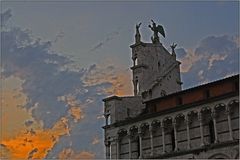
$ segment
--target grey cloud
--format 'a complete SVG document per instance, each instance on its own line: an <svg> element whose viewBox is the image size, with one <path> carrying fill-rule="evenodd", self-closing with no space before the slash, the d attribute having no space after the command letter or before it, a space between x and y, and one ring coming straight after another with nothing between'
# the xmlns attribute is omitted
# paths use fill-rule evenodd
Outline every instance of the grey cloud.
<svg viewBox="0 0 240 160"><path fill-rule="evenodd" d="M65 32L61 31L56 35L56 37L54 41L55 43L59 40L64 37L64 33Z"/></svg>
<svg viewBox="0 0 240 160"><path fill-rule="evenodd" d="M12 16L12 12L11 9L7 9L5 12L1 13L1 27L5 26L8 21Z"/></svg>
<svg viewBox="0 0 240 160"><path fill-rule="evenodd" d="M92 47L89 51L89 52L93 52L101 48L103 47L101 46L103 46L108 42L112 40L117 37L120 33L119 31L115 31L111 33L106 36L107 37Z"/></svg>
<svg viewBox="0 0 240 160"><path fill-rule="evenodd" d="M193 64L188 72L182 74L183 82L187 82L185 83L184 84L184 88L188 88L205 82L213 81L217 79L223 78L229 75L239 73L239 67L238 69L239 59L239 47L235 40L233 36L225 35L223 36L210 36L205 38L201 41L199 46L194 51L196 55L200 55L201 57L198 61ZM210 60L212 59L210 67ZM218 57L219 58L215 58L215 60L214 57Z"/></svg>
<svg viewBox="0 0 240 160"><path fill-rule="evenodd" d="M181 59L187 55L187 53L184 48L178 48L175 50L177 58L180 59Z"/></svg>

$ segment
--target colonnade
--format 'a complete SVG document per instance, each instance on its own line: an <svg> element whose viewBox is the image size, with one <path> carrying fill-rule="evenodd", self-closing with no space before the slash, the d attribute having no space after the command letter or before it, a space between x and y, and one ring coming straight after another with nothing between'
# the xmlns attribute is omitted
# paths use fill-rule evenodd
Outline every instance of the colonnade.
<svg viewBox="0 0 240 160"><path fill-rule="evenodd" d="M148 128L150 139L150 148L151 152L150 155L153 156L154 154L154 147L153 142L154 136L153 134L155 126L161 128L162 139L161 143L162 147L162 151L161 154L166 154L165 133L166 127L169 121L173 129L174 135L174 142L175 146L174 151L178 151L178 142L177 127L177 123L179 118L183 118L186 126L187 144L187 150L191 149L190 127L191 117L190 115L195 114L197 115L199 124L200 140L201 142L200 147L205 145L204 139L203 128L203 115L206 110L210 111L214 129L214 135L215 139L214 143L218 143L218 136L216 120L216 112L219 107L223 107L225 112L227 116L229 135L229 140L233 140L233 134L231 122L231 115L230 113L232 104L239 104L238 100L232 100L226 105L222 103L212 107L204 107L197 109L173 115L167 115L159 119L152 119L152 121L146 120L141 123L132 124L129 128L125 129L126 128L121 128L117 133L115 140L111 142L105 140L106 152L106 157L111 158L110 152L112 144L116 143L116 158L119 159L120 157L120 141L123 135L128 137L128 146L129 152L128 159L132 158L132 140L133 134L137 135L139 139L139 159L143 158L143 151L142 146L143 138L143 134Z"/></svg>

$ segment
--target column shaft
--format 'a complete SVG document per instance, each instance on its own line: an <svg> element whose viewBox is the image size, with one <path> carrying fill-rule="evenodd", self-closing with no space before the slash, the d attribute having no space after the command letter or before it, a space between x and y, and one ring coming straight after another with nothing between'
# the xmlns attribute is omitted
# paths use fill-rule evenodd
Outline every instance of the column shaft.
<svg viewBox="0 0 240 160"><path fill-rule="evenodd" d="M201 146L205 145L204 144L204 138L203 140L204 136L203 138L203 132L202 119L202 114L200 111L198 114L198 117L200 125L200 130L201 142Z"/></svg>
<svg viewBox="0 0 240 160"><path fill-rule="evenodd" d="M118 138L116 141L116 146L117 144L116 148L117 146L117 159L121 158L120 157L120 142Z"/></svg>
<svg viewBox="0 0 240 160"><path fill-rule="evenodd" d="M151 156L153 156L154 149L153 144L153 133L152 126L150 126L149 129L150 137L151 151Z"/></svg>
<svg viewBox="0 0 240 160"><path fill-rule="evenodd" d="M217 127L216 122L216 114L214 111L212 114L213 121L214 129L215 140L214 143L217 143L218 141Z"/></svg>
<svg viewBox="0 0 240 160"><path fill-rule="evenodd" d="M132 153L131 148L131 136L129 134L129 140L128 138L129 146L129 159L131 159L131 151Z"/></svg>
<svg viewBox="0 0 240 160"><path fill-rule="evenodd" d="M230 114L229 112L227 116L228 120L228 126L229 130L230 140L233 140L233 135L232 131L231 120Z"/></svg>
<svg viewBox="0 0 240 160"><path fill-rule="evenodd" d="M189 150L191 147L190 142L191 144L190 140L190 136L189 125L189 120L187 118L186 123L187 127L186 125L187 131L187 144Z"/></svg>
<svg viewBox="0 0 240 160"><path fill-rule="evenodd" d="M139 142L140 150L139 159L142 159L142 136L140 132L139 137Z"/></svg>
<svg viewBox="0 0 240 160"><path fill-rule="evenodd" d="M162 141L163 151L163 155L165 152L165 139L164 126L162 124L161 128L162 126L161 130L162 128Z"/></svg>
<svg viewBox="0 0 240 160"><path fill-rule="evenodd" d="M175 149L173 150L177 151L178 149L177 136L176 123L177 122L173 122L174 135L175 139Z"/></svg>

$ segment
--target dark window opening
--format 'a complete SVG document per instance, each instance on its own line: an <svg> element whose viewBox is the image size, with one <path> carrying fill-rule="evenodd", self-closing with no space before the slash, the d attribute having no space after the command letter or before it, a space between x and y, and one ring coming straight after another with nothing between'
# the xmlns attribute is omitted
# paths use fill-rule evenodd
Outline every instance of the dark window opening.
<svg viewBox="0 0 240 160"><path fill-rule="evenodd" d="M175 149L175 139L174 130L172 130L171 133L171 139L172 147L172 151L176 150Z"/></svg>
<svg viewBox="0 0 240 160"><path fill-rule="evenodd" d="M210 143L214 143L215 139L214 129L214 125L212 120L210 120L209 125L208 123L209 129Z"/></svg>
<svg viewBox="0 0 240 160"><path fill-rule="evenodd" d="M183 104L182 99L183 98L179 97L177 99L177 105L182 105Z"/></svg>
<svg viewBox="0 0 240 160"><path fill-rule="evenodd" d="M209 98L210 96L210 92L207 88L207 90L205 90L205 98Z"/></svg>
<svg viewBox="0 0 240 160"><path fill-rule="evenodd" d="M150 99L152 96L152 90L150 88L149 93Z"/></svg>

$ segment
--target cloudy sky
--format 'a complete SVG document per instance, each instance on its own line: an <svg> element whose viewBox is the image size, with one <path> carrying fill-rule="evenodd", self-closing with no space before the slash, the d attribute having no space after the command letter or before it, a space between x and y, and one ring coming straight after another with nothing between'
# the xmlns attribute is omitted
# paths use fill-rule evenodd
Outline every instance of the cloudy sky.
<svg viewBox="0 0 240 160"><path fill-rule="evenodd" d="M131 75L129 68L132 64L130 56L131 51L129 47L134 42L135 24L142 21L141 31L143 42L150 42L151 32L148 27L151 18L164 26L167 38L160 38L166 49L170 50L170 45L174 42L178 44L176 51L178 60L182 62L181 67L183 85L184 89L233 75L239 73L239 8L239 2L189 2L146 2L142 1L136 2L103 2L57 1L53 2L41 1L1 1L1 7L1 120L1 134L0 139L1 147L1 157L14 158L57 158L61 159L68 158L104 158L103 141L103 131L100 127L104 125L103 112L103 104L101 100L105 97L115 94L120 96L132 94Z"/></svg>

